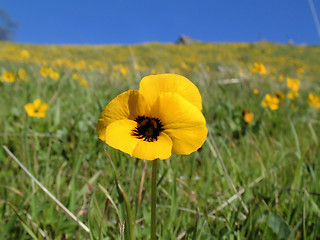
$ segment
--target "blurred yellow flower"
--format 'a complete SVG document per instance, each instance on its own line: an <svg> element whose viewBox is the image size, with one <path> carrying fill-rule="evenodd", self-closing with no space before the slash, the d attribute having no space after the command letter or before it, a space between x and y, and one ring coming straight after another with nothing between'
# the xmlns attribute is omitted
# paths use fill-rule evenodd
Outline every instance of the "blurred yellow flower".
<svg viewBox="0 0 320 240"><path fill-rule="evenodd" d="M20 68L18 71L18 75L19 79L24 80L26 79L26 71L25 70Z"/></svg>
<svg viewBox="0 0 320 240"><path fill-rule="evenodd" d="M302 68L297 68L296 71L296 73L301 74L305 73L304 72L304 69Z"/></svg>
<svg viewBox="0 0 320 240"><path fill-rule="evenodd" d="M285 97L284 93L280 91L277 91L273 93L273 96L277 97L281 103L284 102L285 98Z"/></svg>
<svg viewBox="0 0 320 240"><path fill-rule="evenodd" d="M128 68L123 66L124 65L121 65L120 70L121 74L126 75L128 72Z"/></svg>
<svg viewBox="0 0 320 240"><path fill-rule="evenodd" d="M298 97L299 95L300 94L296 91L291 91L289 92L288 93L288 98L290 99L294 99Z"/></svg>
<svg viewBox="0 0 320 240"><path fill-rule="evenodd" d="M1 78L2 81L9 82L14 82L15 80L15 75L12 73L6 70L5 70L2 75Z"/></svg>
<svg viewBox="0 0 320 240"><path fill-rule="evenodd" d="M261 74L262 75L266 75L267 73L266 67L261 63L255 62L257 63L254 63L252 68L252 72Z"/></svg>
<svg viewBox="0 0 320 240"><path fill-rule="evenodd" d="M82 77L77 73L74 73L73 72L72 77L74 80L78 80Z"/></svg>
<svg viewBox="0 0 320 240"><path fill-rule="evenodd" d="M30 53L26 50L22 50L20 54L22 59L28 59L30 57Z"/></svg>
<svg viewBox="0 0 320 240"><path fill-rule="evenodd" d="M51 68L47 68L43 67L40 69L40 72L43 77L47 77L51 74L53 70Z"/></svg>
<svg viewBox="0 0 320 240"><path fill-rule="evenodd" d="M254 118L254 114L249 111L248 109L244 109L243 114L244 121L249 124L251 123Z"/></svg>
<svg viewBox="0 0 320 240"><path fill-rule="evenodd" d="M51 76L49 77L57 81L58 79L59 81L60 76L58 72L52 71L51 72L49 76Z"/></svg>
<svg viewBox="0 0 320 240"><path fill-rule="evenodd" d="M307 101L310 106L316 109L319 109L320 107L320 97L315 94L311 93L310 93L308 97L308 100Z"/></svg>
<svg viewBox="0 0 320 240"><path fill-rule="evenodd" d="M279 107L279 98L270 94L266 94L265 98L263 99L262 104L264 107L269 108L272 110L277 110Z"/></svg>
<svg viewBox="0 0 320 240"><path fill-rule="evenodd" d="M79 79L79 84L84 87L87 87L88 86L88 82L84 79L83 78Z"/></svg>
<svg viewBox="0 0 320 240"><path fill-rule="evenodd" d="M72 76L73 79L78 81L81 86L86 87L88 86L88 82L81 76L79 76L81 75L77 73L73 73Z"/></svg>
<svg viewBox="0 0 320 240"><path fill-rule="evenodd" d="M278 77L279 82L283 82L285 78L285 76L286 75L282 74Z"/></svg>
<svg viewBox="0 0 320 240"><path fill-rule="evenodd" d="M183 62L180 64L182 69L188 69L188 65L184 62ZM206 70L209 71L207 70L208 66L206 66ZM209 68L209 70L210 70L210 69Z"/></svg>
<svg viewBox="0 0 320 240"><path fill-rule="evenodd" d="M57 79L58 81L60 77L59 73L50 68L48 68L42 67L40 70L41 75L46 78L49 77L57 81Z"/></svg>
<svg viewBox="0 0 320 240"><path fill-rule="evenodd" d="M257 95L259 92L260 91L256 88L254 88L253 91L253 93Z"/></svg>
<svg viewBox="0 0 320 240"><path fill-rule="evenodd" d="M140 90L129 90L119 95L108 104L100 115L97 126L97 132L100 139L112 147L116 148L137 158L150 160L161 159L166 159L170 157L172 153L186 155L198 150L202 145L206 139L207 135L206 120L201 112L202 106L201 96L196 86L186 78L182 76L174 74L160 74L145 77L140 81Z"/></svg>
<svg viewBox="0 0 320 240"><path fill-rule="evenodd" d="M47 109L48 111L49 106L48 104L42 103L42 100L38 98L39 99L34 100L34 102L26 104L24 107L26 112L28 116L33 117L41 118L45 117L46 113Z"/></svg>
<svg viewBox="0 0 320 240"><path fill-rule="evenodd" d="M287 87L293 90L294 91L298 91L300 87L300 81L297 79L292 78L288 77L287 80Z"/></svg>

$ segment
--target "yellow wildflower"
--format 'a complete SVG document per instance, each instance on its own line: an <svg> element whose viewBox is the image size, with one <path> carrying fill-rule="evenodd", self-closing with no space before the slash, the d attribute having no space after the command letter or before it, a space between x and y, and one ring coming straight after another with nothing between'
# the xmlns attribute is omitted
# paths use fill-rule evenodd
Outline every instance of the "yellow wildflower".
<svg viewBox="0 0 320 240"><path fill-rule="evenodd" d="M296 91L291 91L289 92L288 93L288 98L290 99L294 99L298 97L299 95L300 94Z"/></svg>
<svg viewBox="0 0 320 240"><path fill-rule="evenodd" d="M287 80L287 84L288 88L292 89L294 91L298 91L300 87L300 81L297 79L292 78L288 77Z"/></svg>
<svg viewBox="0 0 320 240"><path fill-rule="evenodd" d="M49 76L51 76L49 77L57 81L58 79L59 81L60 76L58 72L52 71L51 71Z"/></svg>
<svg viewBox="0 0 320 240"><path fill-rule="evenodd" d="M121 65L120 70L121 74L126 75L128 72L128 68L123 66L124 65Z"/></svg>
<svg viewBox="0 0 320 240"><path fill-rule="evenodd" d="M262 105L267 108L269 107L272 110L277 110L279 107L279 98L270 94L266 94L266 95L262 102Z"/></svg>
<svg viewBox="0 0 320 240"><path fill-rule="evenodd" d="M48 111L49 106L48 104L42 103L42 100L38 98L39 99L34 100L34 102L26 104L24 107L26 112L28 116L33 117L41 118L45 117L46 113L47 109Z"/></svg>
<svg viewBox="0 0 320 240"><path fill-rule="evenodd" d="M257 63L254 63L252 68L252 72L261 74L262 75L266 75L267 73L266 67L261 63L255 62Z"/></svg>
<svg viewBox="0 0 320 240"><path fill-rule="evenodd" d="M84 87L87 87L88 86L88 82L83 78L79 79L79 84Z"/></svg>
<svg viewBox="0 0 320 240"><path fill-rule="evenodd" d="M260 91L256 88L254 88L253 91L253 93L257 95L259 92Z"/></svg>
<svg viewBox="0 0 320 240"><path fill-rule="evenodd" d="M278 77L279 82L283 82L285 78L285 76L286 75L282 74Z"/></svg>
<svg viewBox="0 0 320 240"><path fill-rule="evenodd" d="M22 50L20 54L21 58L24 59L28 59L30 57L30 53L26 50Z"/></svg>
<svg viewBox="0 0 320 240"><path fill-rule="evenodd" d="M100 115L97 126L98 137L112 147L116 148L137 158L150 160L161 159L166 159L170 157L172 153L185 155L193 152L199 149L205 141L208 132L205 119L201 112L202 106L201 96L196 86L186 78L182 76L174 74L161 74L144 77L141 81L139 90L129 90L119 95L108 104Z"/></svg>
<svg viewBox="0 0 320 240"><path fill-rule="evenodd" d="M26 71L25 70L20 68L18 71L18 75L19 79L24 80L26 79Z"/></svg>
<svg viewBox="0 0 320 240"><path fill-rule="evenodd" d="M6 70L5 70L2 75L1 78L2 81L9 82L14 82L15 80L15 75L12 73Z"/></svg>
<svg viewBox="0 0 320 240"><path fill-rule="evenodd" d="M74 73L73 72L72 77L74 80L78 80L82 77L77 73Z"/></svg>
<svg viewBox="0 0 320 240"><path fill-rule="evenodd" d="M296 71L298 74L303 74L304 73L304 69L302 68L297 68Z"/></svg>
<svg viewBox="0 0 320 240"><path fill-rule="evenodd" d="M78 81L81 86L86 87L88 86L88 82L81 76L79 76L81 75L77 73L73 73L72 76L73 79Z"/></svg>
<svg viewBox="0 0 320 240"><path fill-rule="evenodd" d="M320 97L315 94L311 93L310 93L308 97L308 100L307 101L310 106L316 109L319 109L320 107Z"/></svg>
<svg viewBox="0 0 320 240"><path fill-rule="evenodd" d="M244 121L249 124L251 123L254 118L254 114L249 111L248 109L244 109L243 114Z"/></svg>
<svg viewBox="0 0 320 240"><path fill-rule="evenodd" d="M43 77L47 77L51 75L49 74L51 74L53 70L51 68L47 68L43 67L40 69L40 72Z"/></svg>
<svg viewBox="0 0 320 240"><path fill-rule="evenodd" d="M180 64L182 69L188 69L189 68L187 64L184 62L183 62ZM207 67L209 66L206 66L206 69L208 72ZM209 68L209 70L210 70L210 69Z"/></svg>
<svg viewBox="0 0 320 240"><path fill-rule="evenodd" d="M285 97L284 93L280 91L277 91L273 93L273 97L274 96L278 98L280 102L284 102L285 98Z"/></svg>
<svg viewBox="0 0 320 240"><path fill-rule="evenodd" d="M58 81L60 77L59 73L50 68L48 68L42 67L40 70L41 75L46 78L49 77L57 81L57 79Z"/></svg>

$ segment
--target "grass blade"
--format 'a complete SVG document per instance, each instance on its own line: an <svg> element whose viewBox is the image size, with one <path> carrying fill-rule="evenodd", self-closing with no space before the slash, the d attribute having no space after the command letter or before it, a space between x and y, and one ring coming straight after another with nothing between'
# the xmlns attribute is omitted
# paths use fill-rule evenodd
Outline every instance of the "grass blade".
<svg viewBox="0 0 320 240"><path fill-rule="evenodd" d="M6 146L3 146L4 149L10 156L24 171L48 196L61 208L75 221L79 224L82 229L89 233L90 231L90 229L84 224L71 212L52 194L31 174L28 170L13 154Z"/></svg>

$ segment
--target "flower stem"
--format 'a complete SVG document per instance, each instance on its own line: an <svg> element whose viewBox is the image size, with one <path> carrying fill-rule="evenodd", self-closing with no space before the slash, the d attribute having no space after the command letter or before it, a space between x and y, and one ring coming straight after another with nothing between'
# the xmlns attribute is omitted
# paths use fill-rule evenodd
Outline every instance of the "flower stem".
<svg viewBox="0 0 320 240"><path fill-rule="evenodd" d="M151 196L151 240L156 240L156 189L157 183L156 179L157 175L157 167L158 159L152 161L152 177Z"/></svg>

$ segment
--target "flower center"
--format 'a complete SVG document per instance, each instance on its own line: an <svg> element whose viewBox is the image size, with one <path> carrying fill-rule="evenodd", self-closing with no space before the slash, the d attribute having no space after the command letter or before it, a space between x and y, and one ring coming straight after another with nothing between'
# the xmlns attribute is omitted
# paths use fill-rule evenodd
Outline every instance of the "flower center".
<svg viewBox="0 0 320 240"><path fill-rule="evenodd" d="M163 129L163 125L159 119L157 118L153 118L142 116L138 116L135 120L137 123L137 127L133 130L132 131L132 135L138 138L138 139L142 139L145 141L151 142L156 141L160 133Z"/></svg>

